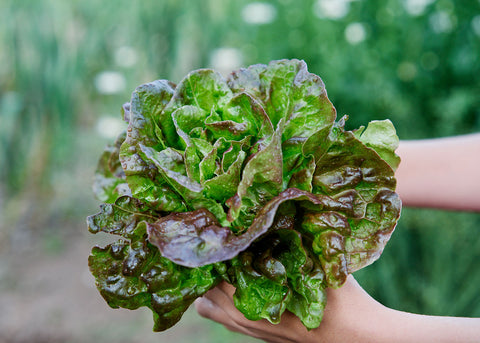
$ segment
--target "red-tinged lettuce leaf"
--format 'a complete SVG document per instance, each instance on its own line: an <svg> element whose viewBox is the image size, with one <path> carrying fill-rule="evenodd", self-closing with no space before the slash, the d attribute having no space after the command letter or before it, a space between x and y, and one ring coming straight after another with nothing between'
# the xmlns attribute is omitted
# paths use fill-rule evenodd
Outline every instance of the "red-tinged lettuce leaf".
<svg viewBox="0 0 480 343"><path fill-rule="evenodd" d="M282 145L283 157L283 178L284 186L298 188L312 193L312 180L316 167L316 163L331 146L332 141L328 138L331 132L332 127L328 126L315 132L309 138L295 138L284 141Z"/></svg>
<svg viewBox="0 0 480 343"><path fill-rule="evenodd" d="M367 206L367 210L364 218L360 219L351 219L349 223L352 230L353 234L345 240L345 249L348 259L349 274L376 261L380 256L386 244L390 238L393 232L401 210L401 202L397 194L385 189L383 189L378 192L373 200Z"/></svg>
<svg viewBox="0 0 480 343"><path fill-rule="evenodd" d="M202 186L197 182L188 177L185 166L183 155L178 151L172 148L167 148L160 151L141 145L139 146L144 156L155 165L158 171L176 193L181 195L184 200L188 202L201 196L202 190Z"/></svg>
<svg viewBox="0 0 480 343"><path fill-rule="evenodd" d="M103 297L112 308L119 308L136 309L140 307L147 307L152 310L154 317L154 331L162 331L169 328L179 321L184 313L197 297L201 296L216 285L221 280L213 265L193 269L185 268L177 265L160 255L157 249L145 241L137 241L130 244L120 241L109 245L104 248L94 247L89 258L89 267L95 278L97 287Z"/></svg>
<svg viewBox="0 0 480 343"><path fill-rule="evenodd" d="M120 160L127 176L140 174L145 175L149 169L153 174L156 171L143 161L142 164L139 149L139 144L150 147L161 148L165 146L164 138L159 123L159 116L164 107L168 104L173 95L175 85L166 80L160 80L142 85L136 88L132 95L130 103L129 122L126 139L121 148L120 155Z"/></svg>
<svg viewBox="0 0 480 343"><path fill-rule="evenodd" d="M327 276L327 284L331 287L338 287L342 285L348 274L353 272L373 262L379 257L392 233L400 215L401 207L401 202L395 191L395 180L393 170L388 163L378 157L376 151L368 147L358 140L352 132L344 131L342 126L337 126L330 139L334 140L327 152L318 160L313 180L313 192L325 194L335 198L343 196L347 193L355 192L361 201L364 210L361 215L353 217L339 211L329 212L305 212L302 222L302 231L313 236L312 249L318 257Z"/></svg>
<svg viewBox="0 0 480 343"><path fill-rule="evenodd" d="M101 212L86 219L91 233L103 232L120 236L129 241L119 241L103 248L97 247L93 248L89 261L90 269L96 280L97 287L104 298L111 307L133 309L144 306L148 307L152 310L154 317L154 331L161 331L167 329L175 324L193 301L218 283L221 277L216 270L220 265L211 265L199 268L184 268L161 256L157 248L146 241L146 223L156 221L160 216L147 205L139 200L128 196L122 196L116 200L115 204L101 204Z"/></svg>
<svg viewBox="0 0 480 343"><path fill-rule="evenodd" d="M291 175L288 178L288 188L295 188L310 192L312 191L312 181L316 166L314 156L309 156L306 158L301 157L301 159L297 160L297 163L294 168L291 168L288 173Z"/></svg>
<svg viewBox="0 0 480 343"><path fill-rule="evenodd" d="M219 175L224 174L222 173L227 172L231 165L238 160L239 154L246 153L251 149L251 141L253 136L248 136L240 141L233 141L227 142L226 148L219 151L221 158L220 167L216 174Z"/></svg>
<svg viewBox="0 0 480 343"><path fill-rule="evenodd" d="M97 199L106 203L113 203L118 197L132 194L125 179L125 174L123 169L119 160L119 155L120 147L126 137L126 131L120 134L113 145L108 145L105 149L100 158L98 164L95 174L95 178L93 186L93 192Z"/></svg>
<svg viewBox="0 0 480 343"><path fill-rule="evenodd" d="M154 245L157 246L163 255L178 264L188 267L196 267L230 259L236 256L240 251L244 250L255 237L253 234L241 236L237 236L227 227L223 227L212 213L206 209L200 209L192 212L174 213L162 218L155 222L147 225L148 240ZM255 233L261 234L263 229L266 230L266 227L260 227Z"/></svg>
<svg viewBox="0 0 480 343"><path fill-rule="evenodd" d="M247 248L252 242L270 229L274 229L273 224L280 206L289 201L297 201L301 207L306 203L309 209L316 211L338 211L352 218L360 217L364 212L363 204L359 200L355 191L350 194L344 193L336 199L327 196L315 195L294 188L290 188L279 194L262 207L250 227L243 233L236 235L229 227L222 227L214 215L204 208L192 212L174 213L161 218L156 222L147 224L148 239L153 244L158 247L164 256L181 265L189 267L195 267L231 259Z"/></svg>
<svg viewBox="0 0 480 343"><path fill-rule="evenodd" d="M313 187L313 193L318 193L332 195L348 189L357 189L368 202L374 195L371 191L381 188L386 188L394 191L396 186L396 181L394 175L394 171L387 162L381 159L375 150L368 147L359 140L352 131L344 131L342 123L334 127L329 139L331 143L326 153L323 154L316 164L316 168L312 183Z"/></svg>

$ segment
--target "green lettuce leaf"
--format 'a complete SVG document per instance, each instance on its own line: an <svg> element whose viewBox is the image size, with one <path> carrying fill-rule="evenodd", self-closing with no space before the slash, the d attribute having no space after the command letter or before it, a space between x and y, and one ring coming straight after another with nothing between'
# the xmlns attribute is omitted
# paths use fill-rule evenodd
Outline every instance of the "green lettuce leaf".
<svg viewBox="0 0 480 343"><path fill-rule="evenodd" d="M394 127L390 120L384 120L382 121L374 121L370 122L365 130L361 128L355 133L359 139L361 141L367 146L375 150L384 161L388 163L391 168L395 171L400 163L400 157L394 153L399 145L399 140Z"/></svg>
<svg viewBox="0 0 480 343"><path fill-rule="evenodd" d="M128 196L122 196L117 199L114 204L108 203L101 205L101 212L98 213L87 218L87 223L89 231L93 233L103 232L121 236L127 239L137 239L145 235L145 230L140 232L138 231L137 226L140 222L147 221L153 222L158 219L158 215L139 200Z"/></svg>
<svg viewBox="0 0 480 343"><path fill-rule="evenodd" d="M103 248L94 247L89 258L89 267L96 280L97 287L105 300L113 308L136 309L140 307L147 307L152 310L154 319L154 331L162 331L174 325L197 297L201 296L218 283L220 279L212 265L200 268L190 269L179 266L161 256L156 248L145 241L140 240L130 244L120 241L110 244Z"/></svg>
<svg viewBox="0 0 480 343"><path fill-rule="evenodd" d="M127 135L120 149L119 160L125 173L127 182L133 196L148 202L158 210L167 211L184 211L186 207L182 200L159 175L158 171L143 155L140 146L153 147L159 149L165 147L165 137L157 120L159 115L173 96L175 85L165 80L158 80L138 87L133 93L129 108Z"/></svg>
<svg viewBox="0 0 480 343"><path fill-rule="evenodd" d="M228 273L230 277L230 282L237 288L234 297L234 302L237 308L250 320L266 319L273 323L279 323L282 313L287 309L299 317L303 324L309 329L316 328L320 324L326 302L325 287L325 274L318 263L314 263L308 250L304 245L301 234L290 227L283 227L276 230L251 246L228 264ZM275 226L279 227L282 220L279 216Z"/></svg>
<svg viewBox="0 0 480 343"><path fill-rule="evenodd" d="M286 283L286 272L283 265L272 257L267 255L254 260L254 256L251 252L246 252L232 260L230 271L235 279L232 283L237 289L233 297L234 303L237 309L244 314L247 319L252 320L266 319L275 324L280 322L281 314L285 311L287 302L291 296L291 292ZM254 266L254 263L260 265L263 273L257 271Z"/></svg>
<svg viewBox="0 0 480 343"><path fill-rule="evenodd" d="M97 199L106 203L113 203L119 197L123 195L130 195L131 192L126 181L124 171L119 160L119 154L121 145L126 137L126 131L123 131L117 138L114 144L106 147L99 160L96 172L95 173L95 178L93 186L93 192Z"/></svg>

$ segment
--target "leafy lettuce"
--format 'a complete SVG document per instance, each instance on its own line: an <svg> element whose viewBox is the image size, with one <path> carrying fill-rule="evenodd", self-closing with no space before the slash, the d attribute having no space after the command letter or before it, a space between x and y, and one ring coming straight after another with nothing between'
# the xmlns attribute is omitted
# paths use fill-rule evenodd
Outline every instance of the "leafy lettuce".
<svg viewBox="0 0 480 343"><path fill-rule="evenodd" d="M123 116L129 125L112 146L108 146L100 158L94 185L95 195L104 202L99 213L87 218L91 233L103 232L118 236L118 241L103 247L94 247L89 258L89 266L100 292L111 307L135 309L141 306L149 307L154 313L154 331L164 330L175 324L193 301L223 280L235 285L234 304L247 318L253 320L264 318L276 324L287 309L297 315L308 330L319 326L326 302L325 289L341 287L348 275L378 259L393 231L400 214L401 203L395 191L394 172L400 162L395 150L399 143L391 121L375 121L355 131L344 130L346 116L336 121L336 112L319 77L308 72L306 64L298 60L281 60L236 71L226 78L213 70L203 69L191 72L177 85L165 80L159 80L139 86L133 93L131 101L123 106Z"/></svg>

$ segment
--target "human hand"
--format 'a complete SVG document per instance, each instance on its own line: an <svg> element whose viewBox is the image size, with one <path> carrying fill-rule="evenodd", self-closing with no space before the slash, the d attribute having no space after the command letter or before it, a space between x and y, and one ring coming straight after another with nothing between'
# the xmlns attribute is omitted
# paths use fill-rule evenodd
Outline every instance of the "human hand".
<svg viewBox="0 0 480 343"><path fill-rule="evenodd" d="M272 324L266 320L252 321L245 318L243 314L236 309L233 302L234 287L224 281L195 302L196 309L200 315L224 325L227 329L261 339L267 342L281 343L288 342L374 342L375 331L370 329L382 315L386 308L377 302L366 293L351 275L340 289L327 289L327 303L323 319L319 328L308 331L296 316L287 311L282 316L280 324Z"/></svg>

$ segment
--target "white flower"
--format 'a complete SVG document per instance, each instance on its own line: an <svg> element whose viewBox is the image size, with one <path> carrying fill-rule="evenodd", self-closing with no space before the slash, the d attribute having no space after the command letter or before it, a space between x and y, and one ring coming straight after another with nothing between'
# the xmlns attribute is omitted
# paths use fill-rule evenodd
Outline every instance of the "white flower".
<svg viewBox="0 0 480 343"><path fill-rule="evenodd" d="M365 40L366 38L366 31L365 26L361 23L356 22L354 23L350 23L346 28L344 33L345 35L346 40L352 45L357 44Z"/></svg>
<svg viewBox="0 0 480 343"><path fill-rule="evenodd" d="M273 22L276 16L277 12L276 8L272 4L261 2L253 2L246 5L242 10L242 17L245 22L251 24L267 24Z"/></svg>
<svg viewBox="0 0 480 343"><path fill-rule="evenodd" d="M112 71L104 71L100 73L95 77L95 86L98 92L102 94L115 94L124 91L126 85L126 81L124 75L118 72Z"/></svg>

